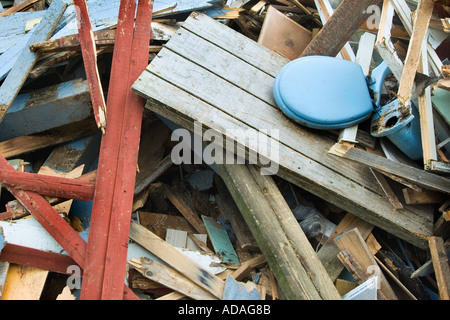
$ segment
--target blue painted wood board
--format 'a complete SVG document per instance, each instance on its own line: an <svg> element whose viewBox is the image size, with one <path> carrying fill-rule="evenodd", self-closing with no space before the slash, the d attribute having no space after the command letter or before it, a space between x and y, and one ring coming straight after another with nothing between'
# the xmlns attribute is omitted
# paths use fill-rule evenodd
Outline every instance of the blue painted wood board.
<svg viewBox="0 0 450 320"><path fill-rule="evenodd" d="M224 261L229 262L235 264L239 264L240 262L238 257L231 242L227 233L226 229L215 220L210 217L204 216L202 214L202 219L209 236L212 244L217 255Z"/></svg>
<svg viewBox="0 0 450 320"><path fill-rule="evenodd" d="M4 117L8 109L11 105L19 92L36 62L39 56L29 50L28 46L40 42L48 40L53 33L59 21L68 5L67 0L53 0L41 21L30 33L30 35L25 47L21 50L17 60L4 81L0 89L0 122Z"/></svg>
<svg viewBox="0 0 450 320"><path fill-rule="evenodd" d="M249 292L244 285L245 284L235 281L229 274L226 279L222 300L261 300L261 297L258 291L254 289Z"/></svg>
<svg viewBox="0 0 450 320"><path fill-rule="evenodd" d="M63 125L82 120L92 116L92 109L90 101L89 87L87 81L82 79L78 79L61 83L28 93L18 95L13 102L0 125L0 142L17 137L40 132Z"/></svg>

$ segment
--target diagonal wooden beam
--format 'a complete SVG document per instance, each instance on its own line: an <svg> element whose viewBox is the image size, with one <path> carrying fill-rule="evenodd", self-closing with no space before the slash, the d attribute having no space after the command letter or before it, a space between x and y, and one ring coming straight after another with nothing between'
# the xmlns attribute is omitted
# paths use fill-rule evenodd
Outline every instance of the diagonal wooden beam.
<svg viewBox="0 0 450 320"><path fill-rule="evenodd" d="M44 196L50 196L68 199L74 199L86 201L92 200L94 192L95 183L91 181L52 176L42 174L14 171L6 169L0 166L0 183L22 190L28 191L32 191Z"/></svg>
<svg viewBox="0 0 450 320"><path fill-rule="evenodd" d="M89 86L92 104L94 115L97 125L102 131L104 134L106 127L106 107L104 95L99 73L97 63L97 51L93 32L89 16L88 8L85 0L74 0L76 14L78 25L78 30L82 54L86 74Z"/></svg>

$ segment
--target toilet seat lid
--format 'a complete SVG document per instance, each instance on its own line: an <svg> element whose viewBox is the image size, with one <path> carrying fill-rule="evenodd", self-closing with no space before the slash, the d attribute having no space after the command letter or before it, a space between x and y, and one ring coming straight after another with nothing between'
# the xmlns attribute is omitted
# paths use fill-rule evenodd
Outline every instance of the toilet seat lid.
<svg viewBox="0 0 450 320"><path fill-rule="evenodd" d="M373 111L373 104L362 68L356 63L338 58L323 56L307 56L292 61L283 67L275 79L273 90L274 97L278 106L288 117L305 126L318 129L340 129L352 126L368 119Z"/></svg>

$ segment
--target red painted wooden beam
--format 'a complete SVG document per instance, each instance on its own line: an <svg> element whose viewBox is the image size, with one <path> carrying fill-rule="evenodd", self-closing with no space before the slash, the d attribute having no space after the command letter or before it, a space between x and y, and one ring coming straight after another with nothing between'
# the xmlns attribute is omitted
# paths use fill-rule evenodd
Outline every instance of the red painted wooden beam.
<svg viewBox="0 0 450 320"><path fill-rule="evenodd" d="M84 268L87 244L81 237L45 199L37 193L25 191L6 186L7 190L20 202L61 246L73 259L80 267ZM138 299L136 295L124 284L124 299ZM4 157L0 155L0 167L1 167L11 170L15 170Z"/></svg>
<svg viewBox="0 0 450 320"><path fill-rule="evenodd" d="M87 7L86 0L74 0L76 16L78 24L78 30L82 55L89 87L93 109L95 119L98 127L105 133L107 117L106 107L103 90L97 64L97 53L95 41Z"/></svg>
<svg viewBox="0 0 450 320"><path fill-rule="evenodd" d="M131 88L126 86L132 53L132 47L136 0L121 0L119 10L115 47L114 48L107 102L108 114L108 128L101 141L94 198L91 214L89 239L87 245L86 258L80 298L84 300L100 300L102 296L103 281L105 266L107 248L113 199L116 180L122 134L123 119L130 115L126 109L126 101L127 93ZM128 191L133 195L133 190Z"/></svg>
<svg viewBox="0 0 450 320"><path fill-rule="evenodd" d="M51 176L33 173L14 171L6 169L0 167L0 182L20 190L32 191L45 196L50 196L68 199L73 199L85 201L89 201L93 198L95 182L94 182L68 178Z"/></svg>
<svg viewBox="0 0 450 320"><path fill-rule="evenodd" d="M105 260L105 266L102 295L102 299L122 299L122 291L120 287L124 280L126 274L127 252L135 182L137 167L144 103L144 99L129 89L125 94L127 99L125 106L127 115L123 120L118 167L117 172L109 231L107 254L108 259ZM130 69L126 86L130 88L135 81L148 65L148 49L152 36L151 26L153 5L153 0L139 0L137 10L132 49L133 54L130 63Z"/></svg>
<svg viewBox="0 0 450 320"><path fill-rule="evenodd" d="M68 268L71 266L78 266L78 264L69 256L57 253L45 251L41 250L8 243L6 243L0 254L0 261L7 261L7 262L41 269L64 274L71 274Z"/></svg>

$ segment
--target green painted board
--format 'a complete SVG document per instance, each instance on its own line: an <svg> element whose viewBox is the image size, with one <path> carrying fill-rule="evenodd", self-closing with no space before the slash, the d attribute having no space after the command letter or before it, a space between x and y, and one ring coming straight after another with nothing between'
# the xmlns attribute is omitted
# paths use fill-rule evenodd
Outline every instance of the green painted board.
<svg viewBox="0 0 450 320"><path fill-rule="evenodd" d="M440 88L437 88L433 93L432 101L435 108L444 119L445 119L446 123L450 125L450 91L445 90Z"/></svg>
<svg viewBox="0 0 450 320"><path fill-rule="evenodd" d="M240 264L239 259L229 238L226 229L215 220L210 217L204 216L202 214L202 219L206 228L207 232L215 251L220 257L222 261L229 262L235 264Z"/></svg>

